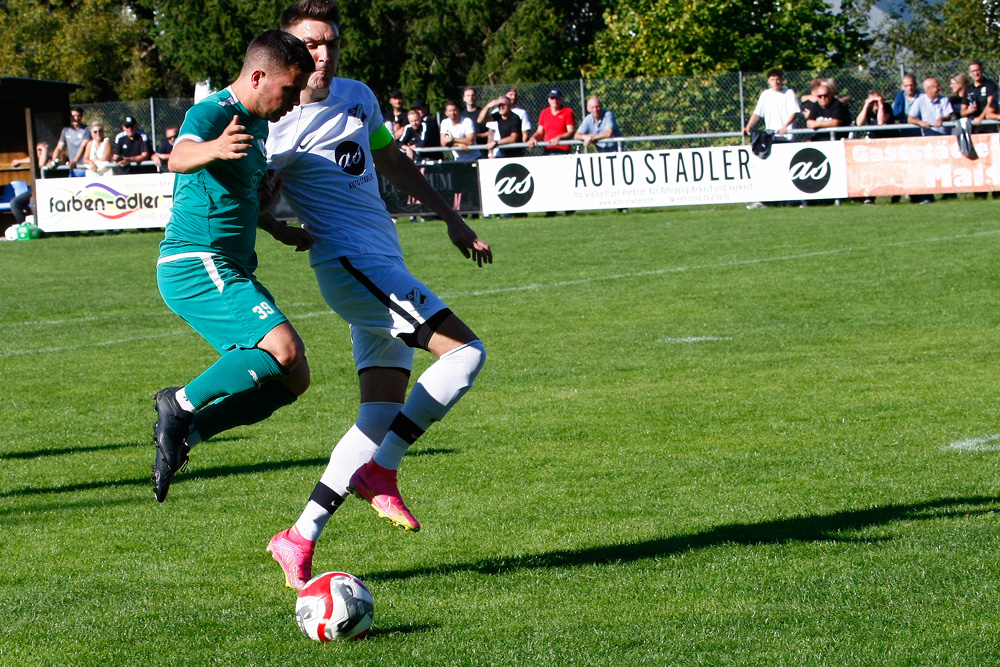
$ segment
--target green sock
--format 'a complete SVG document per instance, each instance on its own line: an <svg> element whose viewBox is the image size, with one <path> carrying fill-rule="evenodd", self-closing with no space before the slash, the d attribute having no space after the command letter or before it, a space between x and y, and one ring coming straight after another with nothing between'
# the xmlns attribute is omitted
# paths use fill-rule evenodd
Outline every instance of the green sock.
<svg viewBox="0 0 1000 667"><path fill-rule="evenodd" d="M229 396L216 403L207 406L195 414L193 422L194 431L198 434L200 442L206 440L222 432L241 425L247 425L263 421L279 408L289 405L298 398L280 382L270 381L252 390Z"/></svg>
<svg viewBox="0 0 1000 667"><path fill-rule="evenodd" d="M185 394L197 411L217 399L247 391L283 375L283 370L271 354L258 348L234 349L224 354L219 360L200 375L185 386Z"/></svg>

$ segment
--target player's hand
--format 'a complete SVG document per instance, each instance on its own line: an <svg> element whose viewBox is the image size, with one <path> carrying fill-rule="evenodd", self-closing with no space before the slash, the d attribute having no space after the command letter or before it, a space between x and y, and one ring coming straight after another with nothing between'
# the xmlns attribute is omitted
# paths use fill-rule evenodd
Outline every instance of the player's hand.
<svg viewBox="0 0 1000 667"><path fill-rule="evenodd" d="M281 178L275 178L275 174L274 170L268 170L258 189L258 194L260 213L264 213L270 210L276 201L281 190L283 182Z"/></svg>
<svg viewBox="0 0 1000 667"><path fill-rule="evenodd" d="M217 159L229 160L240 159L247 156L246 152L250 147L254 136L244 133L245 127L239 123L239 117L235 114L229 124L215 141L215 145Z"/></svg>
<svg viewBox="0 0 1000 667"><path fill-rule="evenodd" d="M456 213L452 220L448 222L447 226L449 237L454 245L459 249L466 258L473 259L481 267L485 263L491 264L493 260L492 252L489 245L477 237L475 232L462 220L460 216Z"/></svg>
<svg viewBox="0 0 1000 667"><path fill-rule="evenodd" d="M305 228L287 225L280 228L274 236L277 240L287 245L294 247L296 252L301 252L308 251L314 244L314 237Z"/></svg>

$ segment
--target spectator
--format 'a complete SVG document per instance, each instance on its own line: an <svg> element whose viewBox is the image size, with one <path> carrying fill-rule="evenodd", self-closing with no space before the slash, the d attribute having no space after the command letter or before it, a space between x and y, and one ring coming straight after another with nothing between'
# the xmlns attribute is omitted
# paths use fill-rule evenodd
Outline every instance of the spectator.
<svg viewBox="0 0 1000 667"><path fill-rule="evenodd" d="M407 125L407 113L404 108L403 95L398 89L390 92L389 99L390 110L383 114L384 122L387 129L392 133L394 138L400 139Z"/></svg>
<svg viewBox="0 0 1000 667"><path fill-rule="evenodd" d="M612 111L604 110L598 97L591 97L587 103L588 115L584 118L574 136L575 139L583 141L584 150L593 143L599 152L613 152L619 150L620 144L615 142L595 143L600 140L623 136L617 124L616 119Z"/></svg>
<svg viewBox="0 0 1000 667"><path fill-rule="evenodd" d="M475 88L471 87L466 87L463 92L463 97L464 109L459 113L463 118L467 118L472 121L476 135L475 145L485 145L489 138L489 132L484 123L479 121L479 116L482 110L477 105L477 94ZM477 159L484 157L483 151L476 151Z"/></svg>
<svg viewBox="0 0 1000 667"><path fill-rule="evenodd" d="M912 74L906 73L901 80L901 89L897 94L894 100L892 108L892 115L893 123L898 124L907 124L911 108L917 97L917 86L915 78ZM912 129L900 130L900 136L919 136L920 131Z"/></svg>
<svg viewBox="0 0 1000 667"><path fill-rule="evenodd" d="M453 155L454 160L465 162L474 161L481 157L480 151L469 150L476 138L474 122L470 118L461 116L459 104L454 101L448 101L445 106L445 114L446 118L442 121L440 131L440 142L442 146L454 148Z"/></svg>
<svg viewBox="0 0 1000 667"><path fill-rule="evenodd" d="M502 101L506 101L511 106L511 112L522 121L520 142L527 142L531 135L532 128L529 117L526 111L517 105L517 91L512 88L506 94L494 100L480 112L479 121L486 122L486 116L492 115L494 122L499 114L499 106ZM492 111L489 107L493 107Z"/></svg>
<svg viewBox="0 0 1000 667"><path fill-rule="evenodd" d="M14 218L15 222L15 226L24 223L28 215L35 216L35 208L32 199L32 193L30 187L28 189L14 197L10 201L10 211Z"/></svg>
<svg viewBox="0 0 1000 667"><path fill-rule="evenodd" d="M859 127L868 126L883 126L889 124L891 117L890 113L880 92L872 90L868 95L863 106L854 123ZM885 138L898 135L891 130L872 131L870 130L860 134L868 138ZM862 203L866 205L875 205L875 198L870 196L862 199Z"/></svg>
<svg viewBox="0 0 1000 667"><path fill-rule="evenodd" d="M148 135L137 127L135 119L131 116L126 116L122 123L123 131L117 135L114 144L112 161L121 173L138 173L137 166L150 158L150 151Z"/></svg>
<svg viewBox="0 0 1000 667"><path fill-rule="evenodd" d="M84 169L77 167L82 160L83 144L89 139L89 131L82 121L84 113L81 107L72 107L70 111L71 125L62 129L59 139L54 150L53 150L49 167L57 167L65 155L70 177L80 177L85 175Z"/></svg>
<svg viewBox="0 0 1000 667"><path fill-rule="evenodd" d="M988 118L991 111L995 112L998 108L998 87L994 82L986 78L980 61L975 60L970 62L968 69L972 82L965 90L961 106L956 106L952 103L953 113L958 114L962 117L970 117L974 126L980 126L982 121ZM988 131L987 128L977 127L976 131L983 132Z"/></svg>
<svg viewBox="0 0 1000 667"><path fill-rule="evenodd" d="M49 159L49 146L47 142L41 141L36 144L35 150L36 152L36 164L40 168L46 165ZM22 167L30 167L32 160L28 157L16 158L11 161L11 168Z"/></svg>
<svg viewBox="0 0 1000 667"><path fill-rule="evenodd" d="M440 129L436 118L432 115L428 106L423 100L416 100L413 107L420 112L424 129L424 139L426 147L440 147Z"/></svg>
<svg viewBox="0 0 1000 667"><path fill-rule="evenodd" d="M963 104L965 103L965 96L968 91L969 81L968 77L963 73L959 72L950 77L949 83L952 94L948 98L952 105L953 111L957 114L959 114Z"/></svg>
<svg viewBox="0 0 1000 667"><path fill-rule="evenodd" d="M924 80L923 87L925 92L917 97L909 110L908 123L921 127L923 136L934 136L946 134L946 128L943 127L943 123L951 118L953 111L950 101L945 97L939 95L940 89L938 81L931 77Z"/></svg>
<svg viewBox="0 0 1000 667"><path fill-rule="evenodd" d="M90 127L91 136L84 148L84 163L86 167L86 175L90 177L101 176L111 173L113 151L112 142L105 134L103 126L100 122L93 122Z"/></svg>
<svg viewBox="0 0 1000 667"><path fill-rule="evenodd" d="M809 129L817 130L810 139L814 141L830 140L830 134L818 130L831 128L851 126L851 119L847 105L835 97L833 92L827 84L822 84L813 91L818 102L808 102L804 105L803 114L807 119L806 124Z"/></svg>
<svg viewBox="0 0 1000 667"><path fill-rule="evenodd" d="M818 99L815 94L816 89L823 84L823 80L819 78L813 78L808 85L808 91L801 96L800 100L803 105L809 102L818 102Z"/></svg>
<svg viewBox="0 0 1000 667"><path fill-rule="evenodd" d="M422 148L425 144L424 132L426 128L422 121L422 116L419 110L414 108L407 112L408 123L399 141L400 145L405 151L408 157L415 162L419 159L414 148Z"/></svg>
<svg viewBox="0 0 1000 667"><path fill-rule="evenodd" d="M164 141L153 155L152 160L160 173L169 172L168 162L170 153L172 152L173 147L178 135L178 128L174 126L166 128Z"/></svg>
<svg viewBox="0 0 1000 667"><path fill-rule="evenodd" d="M513 104L509 98L503 96L495 100L497 112L492 121L487 124L490 134L487 146L487 150L490 158L500 157L505 158L522 157L525 151L524 147L514 148L499 148L509 144L522 143L522 132L523 120L513 112Z"/></svg>
<svg viewBox="0 0 1000 667"><path fill-rule="evenodd" d="M765 121L765 129L774 133L776 141L793 141L793 136L786 133L790 129L794 129L797 116L801 111L794 90L784 88L783 70L773 69L766 74L769 87L760 94L755 108L742 133L746 137L761 118Z"/></svg>
<svg viewBox="0 0 1000 667"><path fill-rule="evenodd" d="M570 154L571 146L559 142L572 139L575 133L575 119L573 110L564 105L563 96L560 90L554 89L548 93L549 107L540 112L537 129L532 137L528 141L528 147L532 148L540 141L545 141L548 145L543 148L543 153L549 155L561 155Z"/></svg>

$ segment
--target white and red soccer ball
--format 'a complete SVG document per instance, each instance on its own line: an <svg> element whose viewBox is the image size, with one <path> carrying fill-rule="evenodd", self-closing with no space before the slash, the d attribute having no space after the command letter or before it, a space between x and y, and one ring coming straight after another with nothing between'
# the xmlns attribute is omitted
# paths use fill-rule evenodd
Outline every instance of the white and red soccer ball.
<svg viewBox="0 0 1000 667"><path fill-rule="evenodd" d="M341 572L327 572L311 579L299 594L296 604L296 619L303 634L316 641L327 642L338 639L362 639L373 624L374 604L372 595L364 583L353 575Z"/></svg>

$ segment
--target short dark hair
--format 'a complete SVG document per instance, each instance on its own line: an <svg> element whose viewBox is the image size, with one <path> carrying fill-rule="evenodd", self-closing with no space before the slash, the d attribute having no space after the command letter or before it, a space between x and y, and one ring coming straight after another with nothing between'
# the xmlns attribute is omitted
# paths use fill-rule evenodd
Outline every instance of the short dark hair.
<svg viewBox="0 0 1000 667"><path fill-rule="evenodd" d="M262 33L251 42L246 51L244 63L244 70L262 65L269 65L287 69L296 68L303 73L312 73L315 69L315 64L310 53L304 42L289 33L276 30L269 30Z"/></svg>
<svg viewBox="0 0 1000 667"><path fill-rule="evenodd" d="M83 108L78 106L72 106L74 107L70 107L70 112L75 112L79 113L81 116L85 113L84 112Z"/></svg>
<svg viewBox="0 0 1000 667"><path fill-rule="evenodd" d="M451 105L457 107L455 108L461 109L461 106L457 101L453 100L449 100L445 103L444 107L447 108L447 106Z"/></svg>
<svg viewBox="0 0 1000 667"><path fill-rule="evenodd" d="M980 69L983 69L983 63L979 60L972 60L969 62L969 66L976 65L980 67Z"/></svg>
<svg viewBox="0 0 1000 667"><path fill-rule="evenodd" d="M772 76L776 76L784 78L783 70L775 68L768 71L765 78L771 78Z"/></svg>
<svg viewBox="0 0 1000 667"><path fill-rule="evenodd" d="M333 0L298 0L282 12L279 24L282 31L289 31L294 26L305 20L315 20L339 25L341 21L340 6Z"/></svg>

